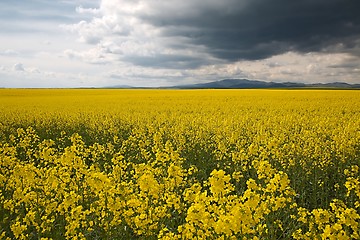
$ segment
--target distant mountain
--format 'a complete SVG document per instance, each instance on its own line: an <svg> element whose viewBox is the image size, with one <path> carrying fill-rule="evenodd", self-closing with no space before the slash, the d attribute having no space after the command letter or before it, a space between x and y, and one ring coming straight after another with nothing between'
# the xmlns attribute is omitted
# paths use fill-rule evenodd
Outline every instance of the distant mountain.
<svg viewBox="0 0 360 240"><path fill-rule="evenodd" d="M310 84L290 82L284 82L280 83L276 82L268 82L256 80L240 79L225 79L223 80L210 82L206 83L186 85L182 85L171 87L169 88L184 89L248 89L271 88L350 88L355 89L360 88L360 84L350 84L341 82L327 83L322 83Z"/></svg>
<svg viewBox="0 0 360 240"><path fill-rule="evenodd" d="M283 88L285 89L290 88L313 88L352 89L360 89L360 84L351 84L342 82L324 83L307 84L303 83L289 82L267 82L258 80L238 79L226 79L222 80L205 83L173 86L171 87L153 87L159 89L260 89ZM127 85L116 85L112 86L108 86L103 88L114 89L152 89L152 87L135 87Z"/></svg>
<svg viewBox="0 0 360 240"><path fill-rule="evenodd" d="M352 84L341 82L334 82L332 83L324 83L326 84L319 83L313 84L309 84L310 87L314 87L323 88L321 87L330 88L349 88L358 89L360 88L360 84Z"/></svg>
<svg viewBox="0 0 360 240"><path fill-rule="evenodd" d="M104 87L102 88L117 89L121 89L134 88L132 86L126 85L113 85L115 86L110 86Z"/></svg>

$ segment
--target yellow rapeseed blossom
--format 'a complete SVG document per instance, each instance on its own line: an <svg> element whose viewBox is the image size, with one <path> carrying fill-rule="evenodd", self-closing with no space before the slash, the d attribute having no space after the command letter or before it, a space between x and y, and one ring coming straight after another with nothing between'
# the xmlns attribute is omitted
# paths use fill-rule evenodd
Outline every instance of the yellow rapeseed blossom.
<svg viewBox="0 0 360 240"><path fill-rule="evenodd" d="M0 89L0 239L214 239L360 239L360 110L360 91L334 90L162 90L18 89Z"/></svg>

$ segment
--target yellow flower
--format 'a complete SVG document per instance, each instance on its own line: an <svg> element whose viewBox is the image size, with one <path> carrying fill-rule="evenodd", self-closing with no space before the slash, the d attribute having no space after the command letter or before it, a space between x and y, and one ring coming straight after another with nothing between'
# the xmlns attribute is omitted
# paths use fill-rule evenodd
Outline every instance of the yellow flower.
<svg viewBox="0 0 360 240"><path fill-rule="evenodd" d="M141 191L148 193L150 195L155 198L158 198L161 190L159 184L152 174L148 172L149 173L145 173L138 179L138 183Z"/></svg>
<svg viewBox="0 0 360 240"><path fill-rule="evenodd" d="M26 225L22 225L19 221L17 221L9 227L11 228L11 229L15 237L15 238L20 239L24 239L25 235L24 237L23 232L27 230L27 226Z"/></svg>

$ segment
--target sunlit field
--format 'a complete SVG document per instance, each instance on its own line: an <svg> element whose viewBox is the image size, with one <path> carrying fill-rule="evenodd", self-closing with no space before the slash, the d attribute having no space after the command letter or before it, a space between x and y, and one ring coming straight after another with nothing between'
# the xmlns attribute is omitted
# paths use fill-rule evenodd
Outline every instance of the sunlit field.
<svg viewBox="0 0 360 240"><path fill-rule="evenodd" d="M21 90L1 89L0 97L0 239L360 239L360 91L352 90L89 90Z"/></svg>

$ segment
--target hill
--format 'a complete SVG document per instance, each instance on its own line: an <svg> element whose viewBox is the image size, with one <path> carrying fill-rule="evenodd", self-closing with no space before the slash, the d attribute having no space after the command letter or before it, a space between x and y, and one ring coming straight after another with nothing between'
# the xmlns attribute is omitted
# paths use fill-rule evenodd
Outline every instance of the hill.
<svg viewBox="0 0 360 240"><path fill-rule="evenodd" d="M170 87L170 88L185 89L248 89L271 88L348 88L355 89L360 88L360 84L351 84L342 82L326 83L320 83L310 84L291 82L281 82L283 83L275 82L267 82L258 80L238 79L225 79L223 80L210 82L206 83L186 85L182 85Z"/></svg>

